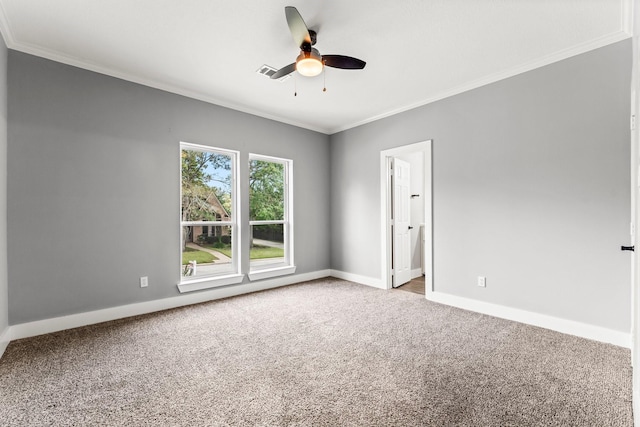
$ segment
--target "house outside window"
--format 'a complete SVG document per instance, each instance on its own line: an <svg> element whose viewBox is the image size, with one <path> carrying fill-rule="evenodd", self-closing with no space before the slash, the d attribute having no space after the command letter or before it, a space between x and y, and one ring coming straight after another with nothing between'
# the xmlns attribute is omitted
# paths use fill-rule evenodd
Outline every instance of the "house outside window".
<svg viewBox="0 0 640 427"><path fill-rule="evenodd" d="M180 292L242 282L238 246L240 231L237 224L238 209L237 172L238 153L234 151L186 143L181 143L181 259L180 267L181 279L179 286Z"/></svg>
<svg viewBox="0 0 640 427"><path fill-rule="evenodd" d="M249 278L253 280L295 273L293 253L292 168L291 160L253 154L249 154L249 202L250 262Z"/></svg>

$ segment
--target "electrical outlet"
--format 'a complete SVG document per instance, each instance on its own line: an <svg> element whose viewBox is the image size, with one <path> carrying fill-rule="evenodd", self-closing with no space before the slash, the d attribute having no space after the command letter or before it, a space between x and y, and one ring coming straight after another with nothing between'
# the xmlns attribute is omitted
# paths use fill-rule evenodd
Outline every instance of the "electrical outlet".
<svg viewBox="0 0 640 427"><path fill-rule="evenodd" d="M140 277L140 286L141 288L148 287L148 276L142 276L144 277Z"/></svg>
<svg viewBox="0 0 640 427"><path fill-rule="evenodd" d="M477 286L482 287L486 287L486 277L482 276L478 276L477 285Z"/></svg>

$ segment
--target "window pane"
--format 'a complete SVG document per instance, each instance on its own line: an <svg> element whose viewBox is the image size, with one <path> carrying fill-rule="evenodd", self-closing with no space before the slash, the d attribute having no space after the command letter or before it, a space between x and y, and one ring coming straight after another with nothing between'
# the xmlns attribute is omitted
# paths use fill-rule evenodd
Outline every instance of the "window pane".
<svg viewBox="0 0 640 427"><path fill-rule="evenodd" d="M250 161L249 193L250 207L250 220L255 221L265 221L284 220L285 197L284 182L284 164L254 159Z"/></svg>
<svg viewBox="0 0 640 427"><path fill-rule="evenodd" d="M231 187L232 158L228 155L211 152L183 149L181 153L182 171L181 181L182 189L182 221L226 221L231 219Z"/></svg>
<svg viewBox="0 0 640 427"><path fill-rule="evenodd" d="M183 227L183 237L182 262L181 273L183 277L195 278L209 276L233 273L234 269L232 258L232 248L231 227L227 226L214 226L210 224L206 225L196 225Z"/></svg>
<svg viewBox="0 0 640 427"><path fill-rule="evenodd" d="M237 166L237 153L224 150L181 143L181 204L182 238L180 270L182 278L181 283L186 283L193 279L210 278L238 273L238 261L233 259L233 253L237 251L235 216L238 212L232 212L236 195L232 193L235 186L235 174ZM220 222L227 222L223 226Z"/></svg>
<svg viewBox="0 0 640 427"><path fill-rule="evenodd" d="M257 267L264 266L285 261L284 246L284 224L271 224L267 225L252 225L252 238L250 251L251 267Z"/></svg>

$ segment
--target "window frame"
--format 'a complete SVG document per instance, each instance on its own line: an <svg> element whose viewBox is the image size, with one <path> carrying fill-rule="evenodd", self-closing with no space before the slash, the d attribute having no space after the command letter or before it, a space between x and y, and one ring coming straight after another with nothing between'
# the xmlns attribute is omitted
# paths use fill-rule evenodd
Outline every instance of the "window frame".
<svg viewBox="0 0 640 427"><path fill-rule="evenodd" d="M251 160L256 160L282 164L284 167L284 214L282 220L252 220L249 217L249 232L252 236L253 226L258 225L263 225L282 224L284 236L284 261L264 265L257 268L253 266L250 259L248 276L251 281L258 280L291 274L295 273L296 269L294 257L293 194L293 160L289 159L263 155L253 153L249 153L248 158L248 176L250 176L251 164ZM250 193L246 196L250 199ZM247 185L248 192L250 187Z"/></svg>
<svg viewBox="0 0 640 427"><path fill-rule="evenodd" d="M180 191L179 216L180 238L180 265L182 265L182 247L184 228L190 226L207 226L212 227L227 226L231 227L232 271L223 273L196 277L190 279L180 273L178 288L181 293L241 283L244 278L242 271L242 263L240 247L242 229L239 225L238 218L240 218L240 198L239 161L240 155L239 151L204 145L180 142L179 150L180 172ZM219 221L183 221L182 216L182 150L220 154L229 156L231 160L231 220Z"/></svg>

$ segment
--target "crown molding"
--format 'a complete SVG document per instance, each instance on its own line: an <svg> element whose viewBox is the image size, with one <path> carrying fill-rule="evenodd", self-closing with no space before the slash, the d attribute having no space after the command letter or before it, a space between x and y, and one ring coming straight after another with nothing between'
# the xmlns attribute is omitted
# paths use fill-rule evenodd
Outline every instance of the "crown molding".
<svg viewBox="0 0 640 427"><path fill-rule="evenodd" d="M116 70L106 66L16 41L3 6L0 0L0 32L8 48L61 63L112 77L183 96L270 120L328 135L334 134L389 117L508 78L593 50L624 40L632 37L634 0L619 0L622 13L620 17L620 30L610 34L551 54L533 61L482 78L439 93L429 98L358 121L335 127L321 127L281 116L270 114L264 111L234 103L192 90Z"/></svg>
<svg viewBox="0 0 640 427"><path fill-rule="evenodd" d="M83 69L137 84L190 98L233 110L263 118L325 134L329 134L329 129L315 126L280 116L270 114L260 110L222 100L205 94L155 80L120 71L109 67L73 57L24 43L15 42L9 29L1 32L8 48L17 51L78 68ZM2 11L0 9L0 24L7 28L3 23Z"/></svg>
<svg viewBox="0 0 640 427"><path fill-rule="evenodd" d="M615 43L626 39L631 38L631 34L624 31L620 31L613 34L562 50L530 62L499 72L440 93L434 96L415 103L379 114L355 123L331 129L329 134L334 134L340 132L408 111L447 98L475 89L536 69Z"/></svg>

